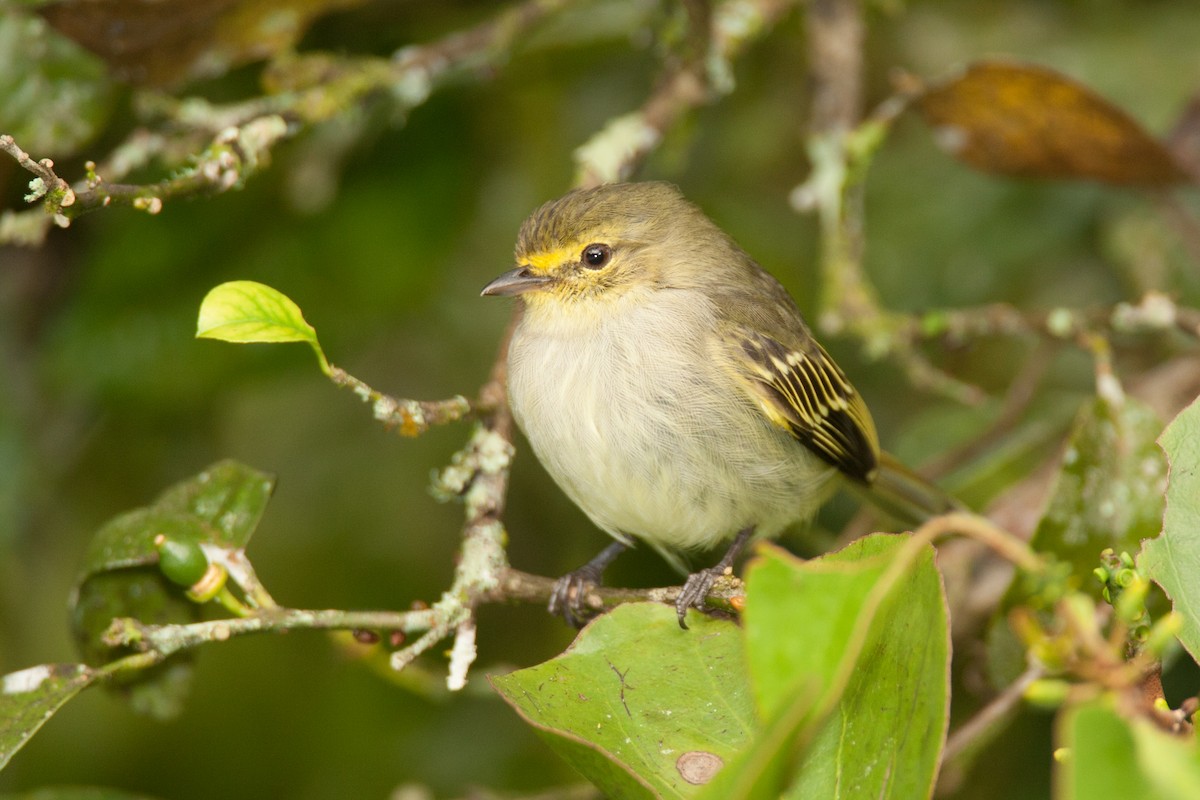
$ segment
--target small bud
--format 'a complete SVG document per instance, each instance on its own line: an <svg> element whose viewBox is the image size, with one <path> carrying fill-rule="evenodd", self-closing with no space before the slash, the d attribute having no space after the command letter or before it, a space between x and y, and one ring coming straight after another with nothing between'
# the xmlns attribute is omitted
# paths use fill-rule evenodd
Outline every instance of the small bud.
<svg viewBox="0 0 1200 800"><path fill-rule="evenodd" d="M1175 645L1176 639L1183 626L1183 619L1177 612L1170 612L1156 622L1147 633L1144 645L1144 650L1155 656L1161 657L1166 650Z"/></svg>
<svg viewBox="0 0 1200 800"><path fill-rule="evenodd" d="M1142 619L1146 612L1145 603L1150 587L1149 581L1132 571L1128 571L1130 576L1121 593L1114 605L1114 609L1119 619L1127 623L1133 623ZM1123 570L1122 575L1127 571Z"/></svg>
<svg viewBox="0 0 1200 800"><path fill-rule="evenodd" d="M1092 598L1076 591L1064 597L1061 602L1061 608L1064 615L1072 623L1075 628L1087 636L1099 636L1099 628L1096 618L1096 607Z"/></svg>
<svg viewBox="0 0 1200 800"><path fill-rule="evenodd" d="M1033 681L1025 690L1023 696L1026 701L1033 705L1044 708L1056 708L1062 705L1068 698L1071 687L1070 682L1054 679L1041 679Z"/></svg>

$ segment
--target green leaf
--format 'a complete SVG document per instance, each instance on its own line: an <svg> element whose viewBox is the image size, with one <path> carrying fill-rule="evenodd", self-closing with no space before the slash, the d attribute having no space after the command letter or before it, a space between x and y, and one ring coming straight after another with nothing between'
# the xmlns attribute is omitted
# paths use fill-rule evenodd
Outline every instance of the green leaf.
<svg viewBox="0 0 1200 800"><path fill-rule="evenodd" d="M741 633L736 624L694 613L688 617L689 631L680 630L674 611L660 604L641 603L622 605L589 624L565 653L542 664L490 679L501 696L542 734L550 746L611 798L694 797L701 784L691 782L711 777L708 769L728 762L749 739L754 725L752 704L747 685Z"/></svg>
<svg viewBox="0 0 1200 800"><path fill-rule="evenodd" d="M234 461L223 461L165 490L153 504L119 515L104 525L91 540L85 559L83 577L123 568L156 564L159 556L154 539L160 534L182 541L204 542L231 550L245 547L257 526L273 490L274 480L268 475Z"/></svg>
<svg viewBox="0 0 1200 800"><path fill-rule="evenodd" d="M1194 736L1184 737L1167 734L1145 718L1138 718L1131 722L1137 761L1141 771L1160 796L1169 800L1195 800L1200 797L1200 749Z"/></svg>
<svg viewBox="0 0 1200 800"><path fill-rule="evenodd" d="M918 797L930 794L945 734L948 710L949 632L945 602L931 547L913 545L908 537L876 535L859 540L841 551L805 563L772 547L748 569L745 621L749 668L757 707L768 723L747 752L719 775L703 796L712 798L841 797Z"/></svg>
<svg viewBox="0 0 1200 800"><path fill-rule="evenodd" d="M196 336L236 343L265 343L304 342L310 345L317 357L323 372L330 374L330 367L319 344L315 330L304 318L300 308L288 297L272 287L253 281L234 281L221 284L211 290L202 301L198 317Z"/></svg>
<svg viewBox="0 0 1200 800"><path fill-rule="evenodd" d="M1180 739L1162 732L1145 719L1128 721L1119 716L1104 699L1083 706L1066 709L1059 721L1059 743L1066 748L1066 757L1057 774L1058 796L1066 800L1193 800L1200 795L1200 753L1194 739Z"/></svg>
<svg viewBox="0 0 1200 800"><path fill-rule="evenodd" d="M1167 456L1170 466L1162 531L1158 537L1144 543L1138 562L1139 567L1168 594L1183 622L1179 639L1194 659L1200 660L1200 568L1200 399L1179 414L1162 435L1159 441Z"/></svg>
<svg viewBox="0 0 1200 800"><path fill-rule="evenodd" d="M0 677L0 770L6 765L13 756L59 708L94 680L95 672L84 664L47 664L33 667Z"/></svg>
<svg viewBox="0 0 1200 800"><path fill-rule="evenodd" d="M1161 525L1167 464L1154 440L1162 430L1161 420L1148 408L1130 397L1115 405L1097 397L1077 418L1063 461L1051 502L1030 543L1037 551L1051 553L1071 566L1072 584L1098 595L1099 585L1091 576L1105 547L1119 552L1136 552L1142 540L1158 533Z"/></svg>
<svg viewBox="0 0 1200 800"><path fill-rule="evenodd" d="M201 607L185 598L183 588L174 585L158 570L159 550L155 540L161 535L178 542L192 542L219 552L241 551L257 526L273 489L273 478L233 461L224 461L167 489L153 504L121 514L104 525L91 540L70 606L73 631L82 656L89 664L102 664L129 653L106 644L101 637L114 618L133 617L150 624L188 623L200 619ZM158 717L172 717L179 711L190 680L190 654L181 654L148 670L129 674L111 684L127 695L136 710Z"/></svg>
<svg viewBox="0 0 1200 800"><path fill-rule="evenodd" d="M1065 709L1059 721L1059 744L1065 754L1056 777L1058 796L1065 800L1152 800L1156 797L1142 779L1137 767L1132 735L1124 721L1100 702L1080 707Z"/></svg>

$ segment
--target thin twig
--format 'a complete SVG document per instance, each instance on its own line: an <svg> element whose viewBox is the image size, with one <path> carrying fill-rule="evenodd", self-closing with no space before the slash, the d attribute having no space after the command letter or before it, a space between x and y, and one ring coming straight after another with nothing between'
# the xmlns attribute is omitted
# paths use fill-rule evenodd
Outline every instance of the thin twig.
<svg viewBox="0 0 1200 800"><path fill-rule="evenodd" d="M688 15L687 52L668 63L654 90L638 110L615 118L576 150L577 173L575 186L584 187L625 180L635 174L672 128L690 111L732 91L731 61L742 52L747 44L770 30L793 4L792 0L728 0L712 12L706 0L691 0L683 5Z"/></svg>
<svg viewBox="0 0 1200 800"><path fill-rule="evenodd" d="M447 424L461 419L471 412L471 406L468 400L461 396L435 401L423 401L393 397L378 391L339 367L330 365L329 377L338 386L349 389L372 407L373 416L387 427L405 436L416 436L426 431L431 426Z"/></svg>
<svg viewBox="0 0 1200 800"><path fill-rule="evenodd" d="M260 609L249 616L214 620L188 624L154 625L128 618L115 619L103 636L103 641L111 647L132 647L142 652L152 652L164 658L184 649L210 642L224 641L232 637L255 633L308 629L317 630L345 630L362 629L410 633L427 629L434 622L431 609L403 612L379 611L308 610L273 607Z"/></svg>
<svg viewBox="0 0 1200 800"><path fill-rule="evenodd" d="M332 58L322 83L226 106L215 105L194 97L184 100L148 95L156 109L169 115L164 128L171 131L170 136L140 129L114 151L108 164L118 170L107 179L90 164L87 177L72 186L55 174L48 159L35 160L18 148L10 135L0 136L0 146L46 185L35 190L29 202L42 198L50 217L6 211L0 219L0 241L36 245L43 240L51 221L65 227L79 215L110 206L122 205L157 214L167 200L221 193L239 186L266 165L275 144L373 98L388 98L402 113L412 110L453 77L468 72L485 75L484 67L496 67L510 56L517 41L546 16L566 4L567 0L527 0L472 28L426 45L404 49L391 58ZM209 137L203 151L177 153L171 178L143 185L114 183L129 170L175 150L180 141L194 147L198 134Z"/></svg>
<svg viewBox="0 0 1200 800"><path fill-rule="evenodd" d="M1038 664L1030 667L979 711L949 735L943 750L943 762L949 764L964 753L972 744L990 731L1013 710L1022 699L1029 686L1044 676L1046 670ZM948 775L943 775L943 781Z"/></svg>
<svg viewBox="0 0 1200 800"><path fill-rule="evenodd" d="M930 519L913 532L913 538L922 542L931 542L941 537L954 533L959 534L983 543L1019 568L1031 572L1037 572L1044 568L1043 560L1027 543L981 516L962 512L955 512Z"/></svg>
<svg viewBox="0 0 1200 800"><path fill-rule="evenodd" d="M1001 409L991 424L983 433L958 447L947 451L922 465L919 473L930 479L942 477L962 465L968 463L1009 437L1014 427L1022 421L1026 412L1036 395L1036 391L1052 362L1058 348L1043 342L1038 345L1010 384Z"/></svg>

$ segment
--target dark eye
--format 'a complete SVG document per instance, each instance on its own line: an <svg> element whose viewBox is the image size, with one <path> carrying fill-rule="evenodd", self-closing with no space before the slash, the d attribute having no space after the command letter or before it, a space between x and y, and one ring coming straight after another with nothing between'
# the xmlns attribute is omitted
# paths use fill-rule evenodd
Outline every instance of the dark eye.
<svg viewBox="0 0 1200 800"><path fill-rule="evenodd" d="M600 243L596 243L586 246L582 252L582 261L585 266L594 269L599 269L605 265L610 261L612 253L611 249L608 245Z"/></svg>

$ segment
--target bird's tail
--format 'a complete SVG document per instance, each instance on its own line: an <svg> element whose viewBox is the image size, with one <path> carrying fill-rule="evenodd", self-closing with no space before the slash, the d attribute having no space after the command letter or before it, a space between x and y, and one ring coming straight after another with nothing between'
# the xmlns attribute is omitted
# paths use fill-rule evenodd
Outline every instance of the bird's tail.
<svg viewBox="0 0 1200 800"><path fill-rule="evenodd" d="M911 470L889 453L881 452L874 481L870 484L851 484L877 507L901 521L909 524L918 525L935 516L953 511L967 510L962 503L934 484Z"/></svg>

